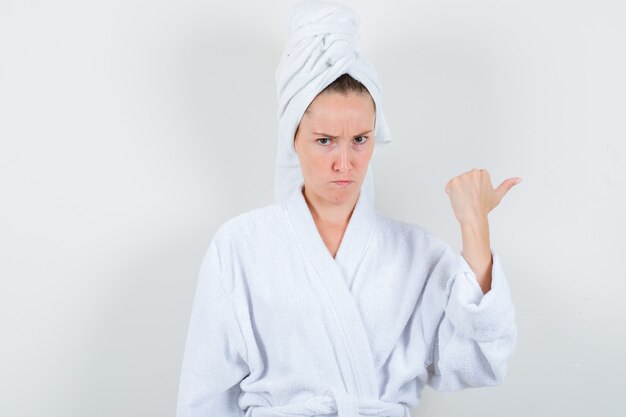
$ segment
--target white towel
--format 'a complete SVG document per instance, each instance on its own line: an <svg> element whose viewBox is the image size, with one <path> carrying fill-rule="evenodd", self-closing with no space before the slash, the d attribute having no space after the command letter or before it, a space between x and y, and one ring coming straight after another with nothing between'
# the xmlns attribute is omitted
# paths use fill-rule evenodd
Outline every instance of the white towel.
<svg viewBox="0 0 626 417"><path fill-rule="evenodd" d="M376 104L376 119L374 132L376 148L392 140L382 110L381 90L376 71L369 61L362 55L357 45L359 20L355 12L347 6L335 2L315 0L305 0L294 4L290 10L288 40L275 74L277 90L279 127L275 177L275 202L282 202L302 183L303 179L299 161L293 145L294 134L304 112L316 95L341 75L347 73L366 87ZM374 202L374 188L372 168L370 164L361 191L370 202Z"/></svg>

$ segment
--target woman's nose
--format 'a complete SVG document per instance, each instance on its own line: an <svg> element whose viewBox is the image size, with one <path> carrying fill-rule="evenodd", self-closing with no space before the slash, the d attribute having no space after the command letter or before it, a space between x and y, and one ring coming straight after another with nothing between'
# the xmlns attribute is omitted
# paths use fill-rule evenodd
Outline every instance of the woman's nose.
<svg viewBox="0 0 626 417"><path fill-rule="evenodd" d="M338 154L334 162L334 170L341 172L348 172L351 168L351 150L349 146L342 144L342 146L338 146Z"/></svg>

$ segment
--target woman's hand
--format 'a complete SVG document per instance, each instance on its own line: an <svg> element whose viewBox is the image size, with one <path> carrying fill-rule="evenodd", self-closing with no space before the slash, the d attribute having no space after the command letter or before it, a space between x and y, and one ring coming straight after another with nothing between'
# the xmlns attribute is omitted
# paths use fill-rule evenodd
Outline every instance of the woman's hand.
<svg viewBox="0 0 626 417"><path fill-rule="evenodd" d="M507 179L494 189L491 183L489 173L484 169L473 169L447 181L445 190L449 197L456 217L460 224L462 233L463 247L462 255L471 267L483 292L487 293L491 287L492 258L490 248L488 213L497 206L507 192L522 180L519 176Z"/></svg>
<svg viewBox="0 0 626 417"><path fill-rule="evenodd" d="M488 171L484 169L474 169L452 178L446 185L445 190L449 197L456 217L461 226L486 221L488 213L499 204L506 193L515 185L521 181L521 177L514 177L504 180L497 188L493 188Z"/></svg>

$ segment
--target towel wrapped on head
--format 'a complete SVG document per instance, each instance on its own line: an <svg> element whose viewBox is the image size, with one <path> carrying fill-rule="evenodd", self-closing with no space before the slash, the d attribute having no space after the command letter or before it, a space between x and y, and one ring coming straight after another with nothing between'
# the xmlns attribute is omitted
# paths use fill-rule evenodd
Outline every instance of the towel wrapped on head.
<svg viewBox="0 0 626 417"><path fill-rule="evenodd" d="M288 39L275 74L278 103L278 141L275 178L275 202L281 202L286 198L302 183L303 179L299 161L293 145L294 134L307 107L322 90L344 73L349 75L364 85L374 100L376 109L376 118L374 131L376 147L392 140L382 110L381 90L376 71L369 61L365 59L358 47L358 34L359 20L355 12L347 6L335 2L318 0L305 0L294 4L290 10L289 19ZM374 185L371 165L360 190L373 205L374 199Z"/></svg>

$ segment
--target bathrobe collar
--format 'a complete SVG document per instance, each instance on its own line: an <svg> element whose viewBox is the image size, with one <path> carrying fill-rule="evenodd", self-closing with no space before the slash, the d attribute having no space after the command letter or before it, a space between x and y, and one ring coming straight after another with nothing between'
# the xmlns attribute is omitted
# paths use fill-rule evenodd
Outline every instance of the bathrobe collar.
<svg viewBox="0 0 626 417"><path fill-rule="evenodd" d="M302 184L289 197L283 204L289 222L294 233L294 243L299 249L304 260L316 272L315 277L325 290L319 294L320 301L328 303L339 336L342 340L337 341L338 349L345 349L347 360L342 363L346 392L350 395L363 398L377 398L376 375L374 357L372 353L370 341L355 296L361 281L368 278L359 272L364 256L376 256L372 253L366 253L377 226L375 209L361 193L357 201L335 258L325 245L302 193Z"/></svg>
<svg viewBox="0 0 626 417"><path fill-rule="evenodd" d="M313 244L317 256L324 258L324 264L332 260L340 269L350 290L354 284L355 275L367 251L367 246L376 226L376 212L370 201L366 198L362 189L358 198L337 252L334 259L324 243L303 194L303 183L293 192L285 204L294 217L294 226L300 237L306 237L308 244Z"/></svg>

